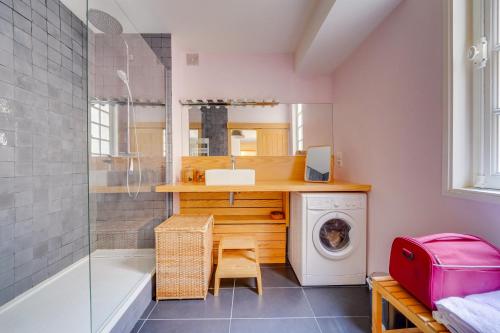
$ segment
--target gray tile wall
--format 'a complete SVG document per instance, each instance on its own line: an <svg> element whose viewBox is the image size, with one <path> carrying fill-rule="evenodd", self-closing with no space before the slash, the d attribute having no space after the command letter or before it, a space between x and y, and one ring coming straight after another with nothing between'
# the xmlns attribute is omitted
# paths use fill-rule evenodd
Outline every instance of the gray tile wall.
<svg viewBox="0 0 500 333"><path fill-rule="evenodd" d="M0 0L0 305L20 294L88 254L88 214L86 158L87 154L86 93L87 85L86 52L86 29L81 21L57 0Z"/></svg>
<svg viewBox="0 0 500 333"><path fill-rule="evenodd" d="M166 168L165 183L171 183L173 178L172 169L173 171L172 140L172 69L171 34L143 34L141 35L156 55L161 63L165 66L166 94L165 103L166 101L166 134ZM170 214L173 214L172 195L170 192L168 195L167 203Z"/></svg>
<svg viewBox="0 0 500 333"><path fill-rule="evenodd" d="M125 87L116 74L116 70L125 68L124 39L128 43L131 56L130 66L131 88L135 99L165 102L166 140L166 157L156 156L142 159L142 185L153 185L170 181L172 168L171 117L171 39L169 34L125 34L118 37L99 34L91 35L89 39L90 97L117 98L125 95ZM139 231L138 248L154 248L154 239L153 228L172 213L171 196L163 193L141 193L135 200L126 193L91 194L91 234L92 240L91 249L116 248L113 244L120 244L124 232L117 228L115 233L107 232L103 234L100 230L106 223L118 226L120 222L137 221L148 221L147 226ZM91 172L106 171L108 186L125 186L126 166L123 159L113 159L104 166L99 162L102 158L94 156L91 160ZM119 141L120 151L125 151L126 107L121 106L118 113ZM135 172L130 184L137 185L137 172ZM126 232L130 234L135 232L130 229ZM100 241L105 238L111 241ZM142 109L138 108L139 116Z"/></svg>
<svg viewBox="0 0 500 333"><path fill-rule="evenodd" d="M213 106L209 107L201 107L202 119L202 138L209 138L209 156L228 156L227 124L228 120L228 109L225 107L218 107Z"/></svg>

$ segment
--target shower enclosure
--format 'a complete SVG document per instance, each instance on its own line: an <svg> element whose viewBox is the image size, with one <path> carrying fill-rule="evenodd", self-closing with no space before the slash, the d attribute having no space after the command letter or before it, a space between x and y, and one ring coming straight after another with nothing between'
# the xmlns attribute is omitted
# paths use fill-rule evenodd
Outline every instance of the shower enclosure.
<svg viewBox="0 0 500 333"><path fill-rule="evenodd" d="M170 68L170 36L165 34L141 34L137 32L134 24L118 2L90 0L88 4L89 50L89 112L88 116L89 132L89 191L91 302L93 332L114 327L123 305L134 302L133 307L143 308L150 302L152 286L151 278L154 271L154 235L153 228L169 216L169 198L164 194L154 192L154 186L167 181L167 162L169 154L168 137L169 132L167 115L169 110L168 80ZM131 316L118 324L129 330L137 317ZM138 296L130 297L131 290Z"/></svg>
<svg viewBox="0 0 500 333"><path fill-rule="evenodd" d="M153 192L156 184L170 182L171 148L170 136L171 94L170 35L139 32L126 4L116 0L35 0L31 1L1 1L0 9L0 328L9 332L128 332L151 299L154 268L154 227L171 214L171 199L165 194Z"/></svg>

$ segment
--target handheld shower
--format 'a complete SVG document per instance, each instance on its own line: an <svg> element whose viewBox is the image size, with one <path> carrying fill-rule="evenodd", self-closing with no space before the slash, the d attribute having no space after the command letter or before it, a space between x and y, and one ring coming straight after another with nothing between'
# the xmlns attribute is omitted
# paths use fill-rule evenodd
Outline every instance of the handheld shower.
<svg viewBox="0 0 500 333"><path fill-rule="evenodd" d="M129 83L128 66L128 47L127 49L127 74L122 70L117 70L117 76L126 86L128 95L127 100L127 162L126 180L127 188L129 195L135 198L138 196L142 182L142 176L141 163L138 144L137 131L135 121L136 123L136 117L135 108L133 102L133 98ZM137 156L137 162L139 178L139 183L138 188L135 194L133 196L130 192L129 180L129 176L132 176L134 173L134 159L131 155L130 142L130 126L131 114L133 118L133 129L135 141L135 148Z"/></svg>
<svg viewBox="0 0 500 333"><path fill-rule="evenodd" d="M126 73L122 70L117 70L117 74L120 79L127 85L128 85L128 77Z"/></svg>
<svg viewBox="0 0 500 333"><path fill-rule="evenodd" d="M126 40L121 35L123 34L123 27L118 20L106 12L96 9L89 9L87 14L88 20L93 26L105 34L116 36L121 36L124 43L126 54L126 70L117 70L117 74L119 78L126 86L128 95L127 102L127 164L126 179L127 191L130 197L137 198L140 191L142 180L142 176L141 163L138 145L137 131L135 123L136 121L136 117L132 94L129 83L129 69L130 63L129 46ZM139 182L136 193L132 194L129 184L129 176L134 175L134 156L132 156L130 146L131 137L130 129L131 115L133 118L133 127L135 142L135 146L137 162L137 166L139 178Z"/></svg>

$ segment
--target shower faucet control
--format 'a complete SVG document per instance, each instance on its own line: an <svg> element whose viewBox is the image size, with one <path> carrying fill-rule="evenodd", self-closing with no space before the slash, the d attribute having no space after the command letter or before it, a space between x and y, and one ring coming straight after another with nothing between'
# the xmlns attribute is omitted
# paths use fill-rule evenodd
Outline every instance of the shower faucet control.
<svg viewBox="0 0 500 333"><path fill-rule="evenodd" d="M236 168L236 157L233 155L231 155L231 158L232 170L235 170Z"/></svg>

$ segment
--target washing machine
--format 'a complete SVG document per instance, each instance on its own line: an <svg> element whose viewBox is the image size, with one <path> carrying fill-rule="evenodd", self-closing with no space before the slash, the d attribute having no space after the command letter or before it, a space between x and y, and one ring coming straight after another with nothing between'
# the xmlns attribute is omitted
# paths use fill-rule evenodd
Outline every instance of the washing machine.
<svg viewBox="0 0 500 333"><path fill-rule="evenodd" d="M367 231L366 208L366 194L362 193L291 193L291 215L288 242L288 258L292 267L300 282L303 286L326 285L347 285L364 284L366 277L366 235Z"/></svg>

